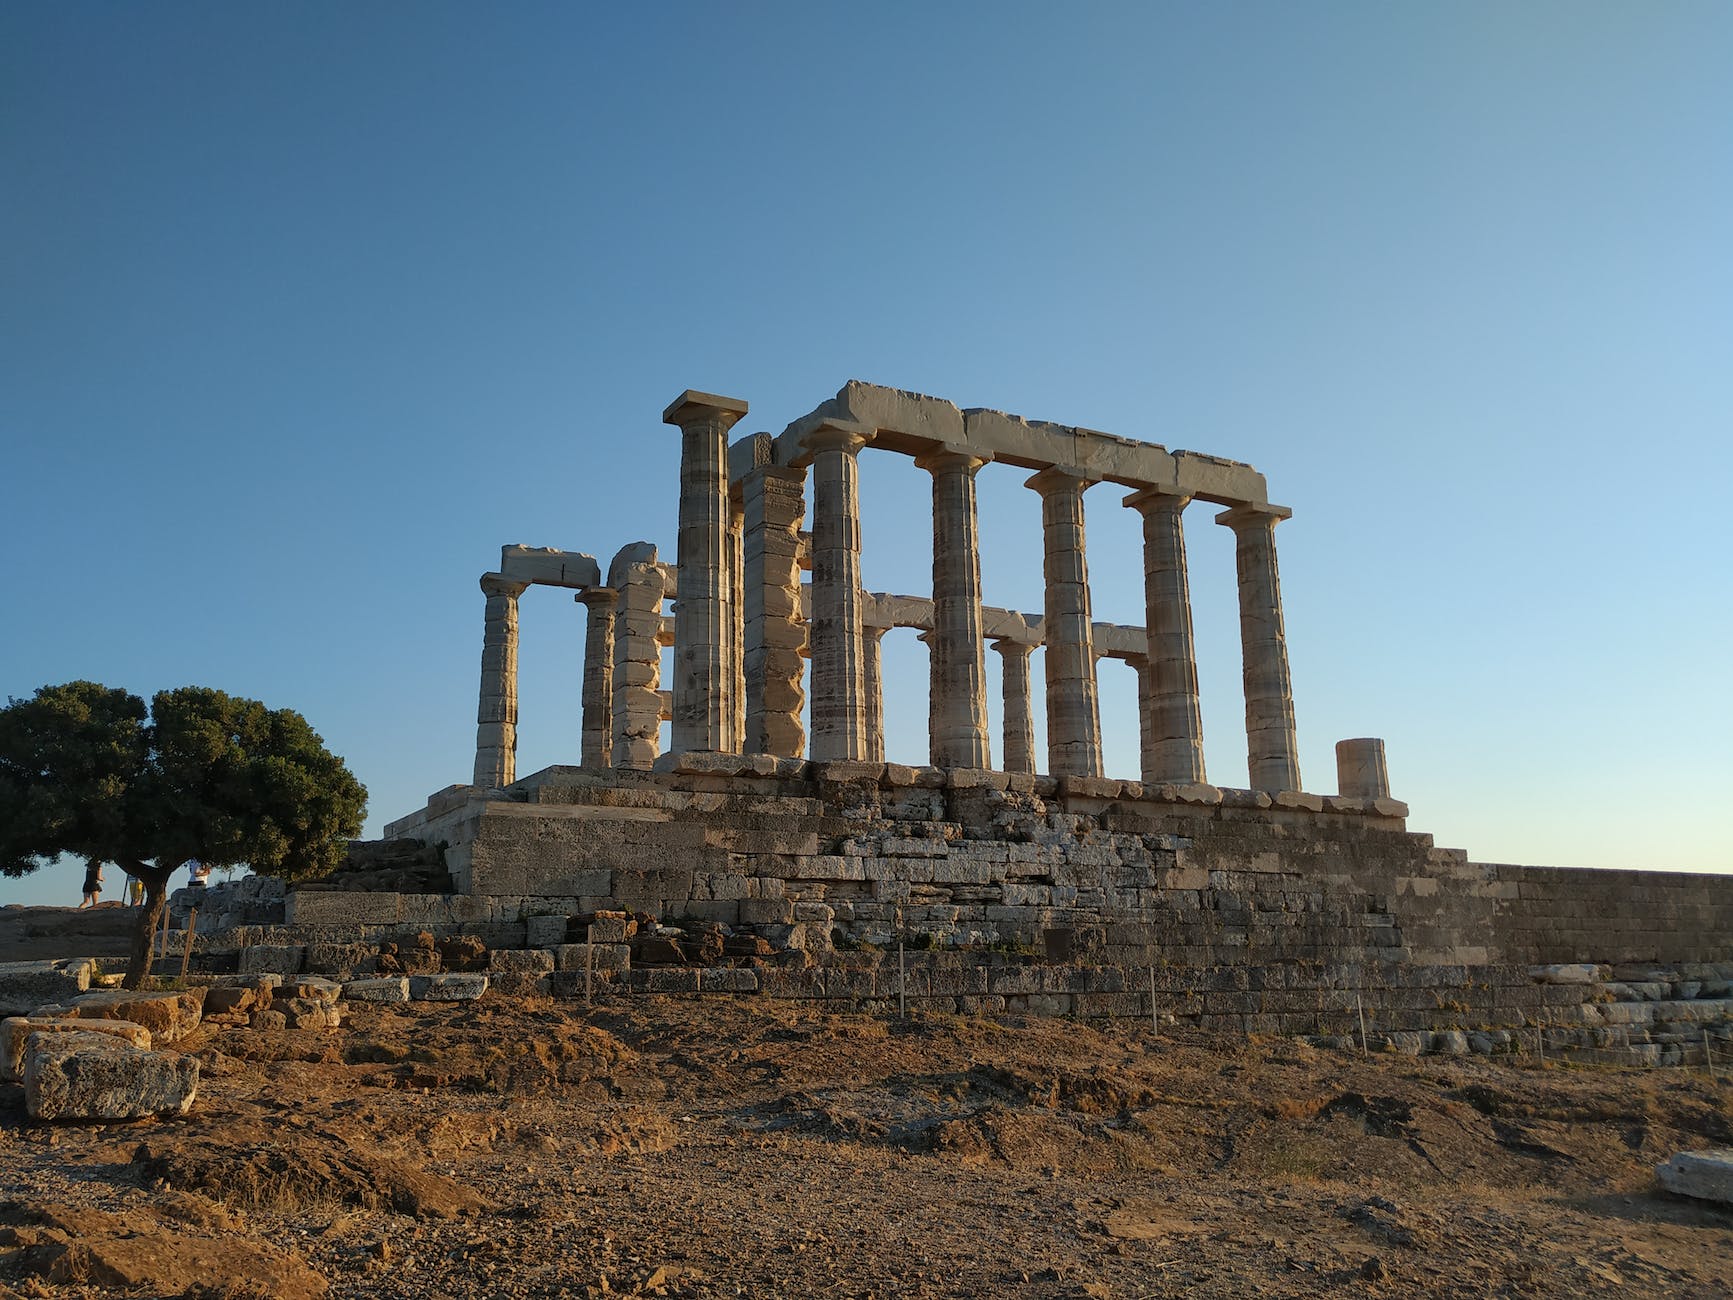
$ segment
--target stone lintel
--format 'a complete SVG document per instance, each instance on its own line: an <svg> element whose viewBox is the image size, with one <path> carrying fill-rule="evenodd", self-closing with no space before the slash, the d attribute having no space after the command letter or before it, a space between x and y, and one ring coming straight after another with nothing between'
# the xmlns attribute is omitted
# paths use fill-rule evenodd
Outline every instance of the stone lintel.
<svg viewBox="0 0 1733 1300"><path fill-rule="evenodd" d="M695 390L686 390L665 408L662 418L664 423L681 426L712 415L731 417L726 421L730 426L748 412L748 401Z"/></svg>
<svg viewBox="0 0 1733 1300"><path fill-rule="evenodd" d="M579 589L598 586L601 581L598 561L591 555L552 548L534 547L514 544L501 547L500 573L510 580L571 589Z"/></svg>

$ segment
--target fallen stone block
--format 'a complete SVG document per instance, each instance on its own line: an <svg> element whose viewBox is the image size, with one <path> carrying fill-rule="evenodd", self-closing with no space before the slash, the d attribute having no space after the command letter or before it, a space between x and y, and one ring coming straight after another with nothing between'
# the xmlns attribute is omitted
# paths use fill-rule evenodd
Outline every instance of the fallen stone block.
<svg viewBox="0 0 1733 1300"><path fill-rule="evenodd" d="M317 998L291 997L286 999L278 999L273 1005L284 1017L286 1027L290 1029L333 1029L341 1026L342 1008L333 1002L327 1002Z"/></svg>
<svg viewBox="0 0 1733 1300"><path fill-rule="evenodd" d="M488 989L488 975L476 973L447 973L443 974L409 976L410 996L415 1001L461 1001L478 999Z"/></svg>
<svg viewBox="0 0 1733 1300"><path fill-rule="evenodd" d="M67 1001L88 990L95 963L86 957L77 959L0 962L0 1016L26 1015L44 1004Z"/></svg>
<svg viewBox="0 0 1733 1300"><path fill-rule="evenodd" d="M1530 970L1530 976L1536 982L1545 984L1564 985L1592 984L1600 978L1600 967L1591 963L1571 963L1535 967Z"/></svg>
<svg viewBox="0 0 1733 1300"><path fill-rule="evenodd" d="M1733 1205L1733 1149L1717 1148L1675 1154L1669 1161L1655 1168L1657 1180L1663 1189L1678 1195Z"/></svg>
<svg viewBox="0 0 1733 1300"><path fill-rule="evenodd" d="M152 1046L150 1031L144 1027L129 1021L113 1021L11 1017L0 1021L0 1081L15 1083L22 1082L26 1041L33 1032L53 1033L57 1032L92 1033L109 1035L131 1047L147 1050Z"/></svg>
<svg viewBox="0 0 1733 1300"><path fill-rule="evenodd" d="M553 953L541 948L524 949L493 949L489 955L489 971L493 973L527 974L536 975L550 972L556 967Z"/></svg>
<svg viewBox="0 0 1733 1300"><path fill-rule="evenodd" d="M341 998L343 984L335 980L314 976L302 976L284 982L278 993L278 997L308 999L332 1005Z"/></svg>
<svg viewBox="0 0 1733 1300"><path fill-rule="evenodd" d="M343 997L350 1000L383 1003L396 1003L407 1002L410 998L410 978L405 976L375 977L349 981L343 985Z"/></svg>
<svg viewBox="0 0 1733 1300"><path fill-rule="evenodd" d="M282 1011L268 1009L253 1011L249 1021L250 1028L258 1032L281 1031L288 1027L286 1017Z"/></svg>
<svg viewBox="0 0 1733 1300"><path fill-rule="evenodd" d="M205 1017L249 1012L259 1001L258 993L253 988L238 986L234 987L212 987L207 990L204 1011Z"/></svg>
<svg viewBox="0 0 1733 1300"><path fill-rule="evenodd" d="M96 990L79 996L72 1001L71 1014L79 1020L125 1020L141 1025L150 1030L156 1044L169 1044L190 1032L199 1024L208 990L202 986L177 991L155 992L120 990Z"/></svg>
<svg viewBox="0 0 1733 1300"><path fill-rule="evenodd" d="M161 1114L185 1114L196 1097L199 1070L196 1059L171 1053L139 1050L108 1034L36 1032L26 1037L24 1081L27 1112L35 1119L123 1120Z"/></svg>

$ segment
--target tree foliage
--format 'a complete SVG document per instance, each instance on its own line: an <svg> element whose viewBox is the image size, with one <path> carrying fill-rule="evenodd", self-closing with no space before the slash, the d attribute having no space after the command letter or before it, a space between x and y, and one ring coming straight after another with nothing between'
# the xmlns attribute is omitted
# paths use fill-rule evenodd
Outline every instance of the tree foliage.
<svg viewBox="0 0 1733 1300"><path fill-rule="evenodd" d="M146 918L154 927L168 875L189 857L217 867L245 864L257 872L289 878L317 877L335 869L362 823L367 792L300 714L206 688L188 687L158 693L149 705L125 691L81 681L47 687L0 710L0 873L21 877L64 853L117 864L146 883ZM142 958L148 964L148 928Z"/></svg>

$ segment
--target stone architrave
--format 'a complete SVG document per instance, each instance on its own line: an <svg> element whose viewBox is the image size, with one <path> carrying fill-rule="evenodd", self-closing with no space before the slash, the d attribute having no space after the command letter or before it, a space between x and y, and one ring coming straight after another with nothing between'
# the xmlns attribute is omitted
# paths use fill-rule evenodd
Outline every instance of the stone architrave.
<svg viewBox="0 0 1733 1300"><path fill-rule="evenodd" d="M1351 798L1390 798L1390 790L1384 741L1380 738L1365 737L1340 740L1336 746L1339 794Z"/></svg>
<svg viewBox="0 0 1733 1300"><path fill-rule="evenodd" d="M888 628L862 625L863 674L866 706L867 761L882 762L885 758L883 671L882 666L882 639Z"/></svg>
<svg viewBox="0 0 1733 1300"><path fill-rule="evenodd" d="M975 477L985 459L953 452L940 452L920 456L915 463L933 476L933 634L931 639L929 720L930 762L935 767L985 769L991 766L986 704L980 565Z"/></svg>
<svg viewBox="0 0 1733 1300"><path fill-rule="evenodd" d="M806 437L805 446L811 454L814 491L811 645L812 671L812 756L815 761L865 760L867 754L863 667L858 484L858 453L871 437L871 427L826 418Z"/></svg>
<svg viewBox="0 0 1733 1300"><path fill-rule="evenodd" d="M1043 620L1047 693L1049 772L1053 775L1101 776L1100 720L1092 639L1091 605L1085 542L1083 493L1093 480L1050 466L1030 478L1026 484L1041 494L1044 537L1045 604Z"/></svg>
<svg viewBox="0 0 1733 1300"><path fill-rule="evenodd" d="M1027 643L1000 638L991 643L992 648L1002 656L1003 754L1004 769L1009 772L1035 773L1034 736L1030 697L1030 657L1034 646Z"/></svg>
<svg viewBox="0 0 1733 1300"><path fill-rule="evenodd" d="M528 584L508 580L497 574L485 574L479 581L486 600L478 717L478 728L473 783L487 790L511 784L515 779L515 755L517 740L518 599Z"/></svg>
<svg viewBox="0 0 1733 1300"><path fill-rule="evenodd" d="M614 627L617 593L610 588L592 587L576 595L573 599L587 609L587 621L582 685L582 731L581 764L590 768L606 768L611 762Z"/></svg>
<svg viewBox="0 0 1733 1300"><path fill-rule="evenodd" d="M1200 784L1206 781L1199 690L1182 516L1189 496L1151 488L1126 496L1125 505L1139 511L1143 519L1147 646L1147 690L1142 696L1144 713L1142 769L1144 782Z"/></svg>
<svg viewBox="0 0 1733 1300"><path fill-rule="evenodd" d="M1273 533L1276 522L1291 516L1289 508L1265 504L1241 504L1216 515L1216 522L1232 529L1235 537L1250 781L1253 789L1269 792L1300 791L1295 718Z"/></svg>
<svg viewBox="0 0 1733 1300"><path fill-rule="evenodd" d="M805 747L803 716L806 631L801 609L801 526L805 511L805 469L759 465L749 469L742 480L744 525L743 660L746 699L744 751L788 758L802 757Z"/></svg>
<svg viewBox="0 0 1733 1300"><path fill-rule="evenodd" d="M612 765L619 768L651 770L658 753L663 694L660 687L662 612L666 581L653 544L638 542L625 547L616 555L609 569L608 585L618 593L614 624Z"/></svg>
<svg viewBox="0 0 1733 1300"><path fill-rule="evenodd" d="M726 433L748 410L746 401L688 390L667 406L662 421L682 429L677 552L679 587L676 595L671 750L676 753L726 751L732 716L732 577L729 571L730 527Z"/></svg>

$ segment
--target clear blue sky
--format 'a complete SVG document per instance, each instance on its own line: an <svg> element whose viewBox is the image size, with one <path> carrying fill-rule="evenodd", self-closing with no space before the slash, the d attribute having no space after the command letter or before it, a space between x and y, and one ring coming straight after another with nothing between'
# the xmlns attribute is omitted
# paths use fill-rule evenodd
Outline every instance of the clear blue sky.
<svg viewBox="0 0 1733 1300"><path fill-rule="evenodd" d="M198 682L301 710L371 789L370 832L470 772L485 571L508 541L610 554L640 536L673 550L677 440L658 412L686 386L749 398L748 429L777 429L854 377L1251 461L1295 516L1278 534L1306 786L1333 791L1336 739L1381 734L1414 826L1482 860L1728 870L1730 565L1724 516L1733 482L1733 8L1721 3L618 5L19 3L0 8L0 696L84 676L142 692ZM1230 538L1201 506L1188 514L1211 776L1245 784ZM554 592L524 600L521 772L576 757L582 611ZM931 581L925 475L883 453L863 459L868 586L921 594ZM1040 609L1039 511L1018 470L989 466L981 477L987 601ZM1108 485L1086 497L1097 618L1141 622L1138 521ZM924 755L925 649L901 632L887 641L892 758ZM1130 674L1104 668L1109 771L1137 774ZM0 883L0 902L75 899L75 876Z"/></svg>

